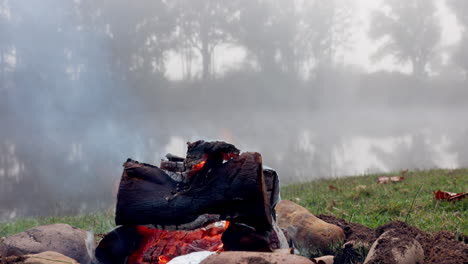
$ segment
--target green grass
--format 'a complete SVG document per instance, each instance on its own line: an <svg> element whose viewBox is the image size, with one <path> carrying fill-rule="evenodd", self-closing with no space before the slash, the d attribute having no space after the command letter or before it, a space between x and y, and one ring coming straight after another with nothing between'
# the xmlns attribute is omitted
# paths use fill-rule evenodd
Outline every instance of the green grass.
<svg viewBox="0 0 468 264"><path fill-rule="evenodd" d="M59 223L65 223L85 230L94 232L96 234L105 233L110 231L115 228L114 219L114 214L112 210L104 212L91 214L76 216L54 217L45 217L31 218L19 219L12 222L0 223L0 238L21 232L36 226Z"/></svg>
<svg viewBox="0 0 468 264"><path fill-rule="evenodd" d="M314 214L324 214L331 215L374 228L391 221L399 220L404 221L425 231L434 232L444 230L460 233L467 234L468 230L467 218L468 214L468 198L454 203L434 200L432 192L439 190L453 192L466 192L468 187L468 169L460 169L458 170L445 170L411 171L406 174L404 181L396 183L378 184L376 179L383 174L325 180L318 180L310 183L296 184L283 187L281 193L282 199L291 200L307 208ZM330 189L330 185L335 187L338 189Z"/></svg>
<svg viewBox="0 0 468 264"><path fill-rule="evenodd" d="M468 169L450 170L409 171L404 182L384 184L377 184L377 175L372 175L325 180L319 180L308 183L296 184L282 187L281 198L291 200L307 208L314 214L324 214L331 215L374 228L391 221L398 220L405 221L425 231L434 232L442 230L447 230L461 234L468 234L467 218L468 214L468 198L454 203L434 201L432 191L440 190L452 192L466 192L468 187ZM106 212L79 216L22 219L12 222L0 223L0 237L14 234L39 225L58 223L64 223L97 233L106 233L114 228L114 212L110 210ZM337 190L331 190L328 186L335 186Z"/></svg>

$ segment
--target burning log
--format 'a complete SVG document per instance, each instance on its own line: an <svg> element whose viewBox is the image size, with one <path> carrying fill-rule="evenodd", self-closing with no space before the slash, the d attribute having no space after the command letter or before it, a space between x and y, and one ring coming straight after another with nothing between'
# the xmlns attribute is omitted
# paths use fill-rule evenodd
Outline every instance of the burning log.
<svg viewBox="0 0 468 264"><path fill-rule="evenodd" d="M213 163L222 163L223 160L227 160L231 158L239 155L240 151L234 145L226 143L221 141L207 142L201 140L191 143L187 143L188 145L187 156L185 160L187 167L191 167L196 165L205 160L209 160Z"/></svg>
<svg viewBox="0 0 468 264"><path fill-rule="evenodd" d="M180 183L174 180L162 170L154 166L129 160L125 164L117 198L116 219L116 225L144 225L148 224L163 225L179 225L189 223L193 221L203 214L220 214L220 219L243 223L262 230L271 230L271 208L266 193L260 154L256 153L243 153L243 154L209 170L206 174L198 173L191 177L197 177L197 180L192 180L188 186L182 187Z"/></svg>
<svg viewBox="0 0 468 264"><path fill-rule="evenodd" d="M180 245L174 246L172 242L163 242L165 237L187 237L190 231L166 231L161 229L179 230L198 228L219 220L226 220L230 222L229 227L221 233L217 233L222 243L206 244L210 239L202 240L200 250L237 250L270 252L277 247L280 236L273 226L274 205L279 201L279 187L278 176L273 169L263 169L261 155L257 153L242 153L232 145L220 141L212 142L199 141L188 144L187 158L183 158L168 154L167 161L161 161L161 168L129 159L125 163L117 197L116 216L116 224L125 226L115 230L104 238L96 250L96 257L103 263L146 263L142 259L151 259L152 263L159 256L175 256L182 253ZM149 250L156 240L155 250ZM169 252L163 252L168 244ZM196 240L183 242L189 244ZM128 262L122 261L128 258Z"/></svg>
<svg viewBox="0 0 468 264"><path fill-rule="evenodd" d="M174 257L191 253L203 250L218 252L223 250L222 235L229 225L228 222L222 221L210 225L205 228L201 228L190 231L176 231L158 230L144 226L128 227L121 227L113 231L107 236L102 241L96 252L96 256L102 263L123 264L161 264L166 263Z"/></svg>
<svg viewBox="0 0 468 264"><path fill-rule="evenodd" d="M168 161L161 161L160 166L161 169L164 170L172 172L182 172L186 171L186 168L184 162Z"/></svg>

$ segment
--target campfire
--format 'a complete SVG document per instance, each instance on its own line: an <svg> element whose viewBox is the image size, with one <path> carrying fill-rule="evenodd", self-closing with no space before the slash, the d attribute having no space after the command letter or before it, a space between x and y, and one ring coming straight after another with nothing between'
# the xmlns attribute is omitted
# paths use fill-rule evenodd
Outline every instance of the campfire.
<svg viewBox="0 0 468 264"><path fill-rule="evenodd" d="M188 254L193 252L206 250L218 252L223 250L223 244L220 237L229 225L229 221L221 221L209 225L205 228L201 228L191 231L174 231L160 230L142 226L136 226L137 232L141 237L141 243L139 248L131 253L127 261L129 264L152 263L162 264L166 263L176 256Z"/></svg>
<svg viewBox="0 0 468 264"><path fill-rule="evenodd" d="M128 159L125 163L117 196L115 221L119 227L104 236L95 250L96 263L109 264L155 264L198 263L202 264L267 263L324 264L341 263L468 263L466 255L467 245L454 234L444 231L434 235L426 233L401 221L390 222L374 230L364 226L326 215L315 216L307 208L288 200L279 200L279 181L275 171L263 166L261 154L249 152L242 153L233 145L223 142L198 142L189 143L186 158L168 154L158 167ZM67 225L50 225L29 230L0 241L0 256L8 256L6 262L0 257L0 263L16 263L19 252L37 252L39 248L45 255L26 255L27 258L60 258L49 254L57 252L86 264L95 260L90 257L88 244L84 243L87 232ZM441 192L435 193L437 199L458 199L461 195ZM25 245L31 249L19 251Z"/></svg>
<svg viewBox="0 0 468 264"><path fill-rule="evenodd" d="M282 247L289 247L283 233L276 225L274 208L279 198L279 181L275 170L263 168L261 154L252 152L241 153L234 145L218 141L212 142L199 141L188 144L187 154L185 158L167 154L158 167L129 159L125 162L117 196L116 216L115 221L120 226L105 236L96 249L96 257L102 263L123 263L127 264L146 263L166 263L175 257L198 251L246 251L269 252Z"/></svg>

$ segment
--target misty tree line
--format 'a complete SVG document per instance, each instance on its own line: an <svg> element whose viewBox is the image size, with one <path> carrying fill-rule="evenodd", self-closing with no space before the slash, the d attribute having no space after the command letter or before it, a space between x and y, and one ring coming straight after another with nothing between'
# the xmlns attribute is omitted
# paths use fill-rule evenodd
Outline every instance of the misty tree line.
<svg viewBox="0 0 468 264"><path fill-rule="evenodd" d="M0 81L3 93L16 93L12 90L42 84L63 91L63 87L74 86L78 83L88 87L90 93L103 93L95 90L107 85L120 86L121 91L131 87L133 92L155 96L171 86L165 75L170 54L180 54L182 61L179 71L183 73L184 81L174 85L185 87L209 87L230 86L221 80L228 80L253 90L259 86L271 86L269 79L281 79L279 87L305 87L313 98L315 88L341 75L349 75L348 71L369 77L363 70L343 65L338 58L340 52L351 49L355 44L351 42L351 25L356 7L351 1L341 0L328 1L242 0L165 0L128 2L123 0L29 1L1 0L0 5ZM441 50L440 45L442 30L435 1L415 0L386 0L380 10L373 11L368 38L385 42L371 58L376 63L390 56L403 65L410 65L412 75L399 74L405 84L413 77L427 80L433 72L442 80L454 79L454 74L466 78L468 70L468 39L465 33L459 44L449 50ZM216 56L224 56L214 52L222 45L242 47L246 51L247 57L240 68L233 69L223 76L217 75L213 62ZM466 1L456 0L447 0L446 3L464 29L468 27ZM193 64L200 62L201 73L197 76ZM304 82L299 82L303 73L310 77ZM449 63L443 63L443 54L447 54ZM372 77L385 79L385 73L380 74ZM251 85L248 81L258 81L261 85ZM114 86L111 92L119 93L119 89Z"/></svg>
<svg viewBox="0 0 468 264"><path fill-rule="evenodd" d="M114 165L123 161L105 154L114 152L119 138L110 136L115 122L123 123L131 137L146 138L157 130L162 144L168 141L171 134L170 128L160 126L152 119L155 115L175 111L205 111L228 112L239 108L260 110L301 108L312 109L329 107L328 102L334 102L331 108L355 104L398 106L450 104L462 106L467 103L468 49L468 2L464 0L448 0L444 2L463 28L462 40L455 46L441 51L442 29L435 0L385 0L381 8L372 13L368 38L385 44L371 57L375 65L390 56L403 65L410 65L410 73L384 72L369 73L357 66L346 65L340 58L343 52L352 49L352 24L356 16L354 0L314 0L306 1L274 0L77 0L0 0L0 119L2 123L0 137L0 208L17 203L10 194L17 192L24 193L22 199L29 202L42 192L46 183L56 182L49 203L57 203L56 198L70 191L64 184L72 182L76 189L72 194L75 200L83 199L79 190L92 185L109 185L106 176L115 174ZM221 74L213 63L225 54L219 54L219 47L241 47L247 56L240 67L234 67ZM171 54L179 54L182 61L177 71L183 73L183 80L171 81L166 75ZM79 179L86 174L104 175L89 182ZM81 146L72 142L93 142L91 146ZM97 193L91 199L104 199ZM148 147L146 155L155 149Z"/></svg>

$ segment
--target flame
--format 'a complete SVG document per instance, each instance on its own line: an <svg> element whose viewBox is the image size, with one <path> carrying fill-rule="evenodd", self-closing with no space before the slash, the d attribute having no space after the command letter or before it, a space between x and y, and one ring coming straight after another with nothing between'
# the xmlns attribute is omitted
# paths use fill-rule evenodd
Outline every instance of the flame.
<svg viewBox="0 0 468 264"><path fill-rule="evenodd" d="M203 250L217 252L224 251L224 246L221 240L222 235L229 226L229 221L219 221L202 228L190 231L178 231L158 230L143 226L137 226L138 233L142 236L141 242L137 249L129 256L127 263L130 264L166 264L175 257L197 251Z"/></svg>
<svg viewBox="0 0 468 264"><path fill-rule="evenodd" d="M206 160L205 160L201 161L201 162L197 164L192 166L192 170L201 170L204 166L206 162Z"/></svg>
<svg viewBox="0 0 468 264"><path fill-rule="evenodd" d="M158 257L159 264L163 264L168 263L171 259L163 255Z"/></svg>

